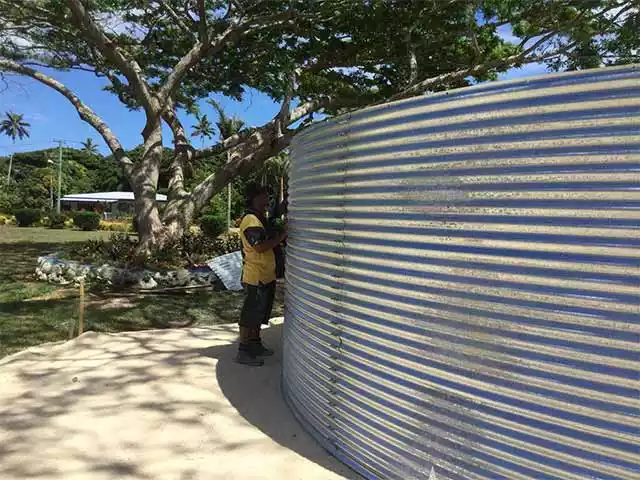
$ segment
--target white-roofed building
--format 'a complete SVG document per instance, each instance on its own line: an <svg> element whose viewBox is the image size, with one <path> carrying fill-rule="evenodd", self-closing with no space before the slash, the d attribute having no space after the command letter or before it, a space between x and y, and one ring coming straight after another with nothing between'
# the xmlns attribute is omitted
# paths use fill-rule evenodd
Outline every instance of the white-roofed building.
<svg viewBox="0 0 640 480"><path fill-rule="evenodd" d="M116 191L116 192L83 193L66 195L61 198L66 210L77 211L95 211L103 214L104 218L115 218L132 215L134 210L134 196L133 192ZM156 201L162 203L167 201L166 195L156 194Z"/></svg>

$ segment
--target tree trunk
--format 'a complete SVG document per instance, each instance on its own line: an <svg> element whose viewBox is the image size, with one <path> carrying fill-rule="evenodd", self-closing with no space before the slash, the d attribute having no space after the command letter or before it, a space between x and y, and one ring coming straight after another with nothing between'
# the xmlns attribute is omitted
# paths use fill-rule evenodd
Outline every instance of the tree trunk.
<svg viewBox="0 0 640 480"><path fill-rule="evenodd" d="M11 175L13 159L14 154L12 153L11 152L9 160L9 164L7 176L7 182L6 180L7 185L9 185L11 180Z"/></svg>
<svg viewBox="0 0 640 480"><path fill-rule="evenodd" d="M284 201L284 176L280 176L279 179L280 185L279 200L279 204L282 204Z"/></svg>
<svg viewBox="0 0 640 480"><path fill-rule="evenodd" d="M179 238L187 232L194 218L194 213L193 202L188 198L170 200L165 209L162 219L164 224L167 237L172 238Z"/></svg>
<svg viewBox="0 0 640 480"><path fill-rule="evenodd" d="M139 237L139 253L147 254L155 247L161 247L166 237L164 225L161 220L156 199L156 193L163 150L162 143L162 134L159 121L154 124L145 128L145 139L142 158L134 168L130 180L135 199L134 205L135 215Z"/></svg>

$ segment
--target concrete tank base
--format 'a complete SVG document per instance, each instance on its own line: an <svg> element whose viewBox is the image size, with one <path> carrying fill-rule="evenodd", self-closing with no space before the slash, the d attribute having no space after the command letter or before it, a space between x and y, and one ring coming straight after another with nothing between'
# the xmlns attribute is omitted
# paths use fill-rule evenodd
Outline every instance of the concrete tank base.
<svg viewBox="0 0 640 480"><path fill-rule="evenodd" d="M321 479L358 478L354 473L328 454L303 431L283 402L280 387L281 358L276 354L263 368L251 369L234 364L236 330L234 326L136 332L113 335L89 333L71 342L38 347L0 360L0 477L4 480L44 479L49 480L111 479L170 480L253 479ZM277 323L265 331L265 341L280 351L281 325Z"/></svg>

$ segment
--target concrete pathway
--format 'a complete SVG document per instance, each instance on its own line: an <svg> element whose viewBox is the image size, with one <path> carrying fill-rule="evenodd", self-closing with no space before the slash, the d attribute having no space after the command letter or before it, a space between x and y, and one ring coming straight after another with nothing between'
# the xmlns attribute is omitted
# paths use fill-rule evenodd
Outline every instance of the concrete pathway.
<svg viewBox="0 0 640 480"><path fill-rule="evenodd" d="M71 342L38 347L0 360L0 480L111 480L138 479L142 480L283 479L326 480L358 477L329 455L302 430L282 400L280 389L281 358L277 355L257 370L234 364L236 328L232 326L151 331L112 335L89 333ZM281 324L276 324L265 331L265 340L280 348Z"/></svg>

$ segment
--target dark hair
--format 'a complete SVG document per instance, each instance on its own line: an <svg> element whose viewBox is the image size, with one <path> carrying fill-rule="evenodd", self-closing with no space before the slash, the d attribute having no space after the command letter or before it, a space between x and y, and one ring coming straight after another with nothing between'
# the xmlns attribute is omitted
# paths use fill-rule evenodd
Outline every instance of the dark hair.
<svg viewBox="0 0 640 480"><path fill-rule="evenodd" d="M247 186L245 194L245 198L248 206L251 206L255 198L263 194L268 194L269 192L267 187L259 184L251 184Z"/></svg>

